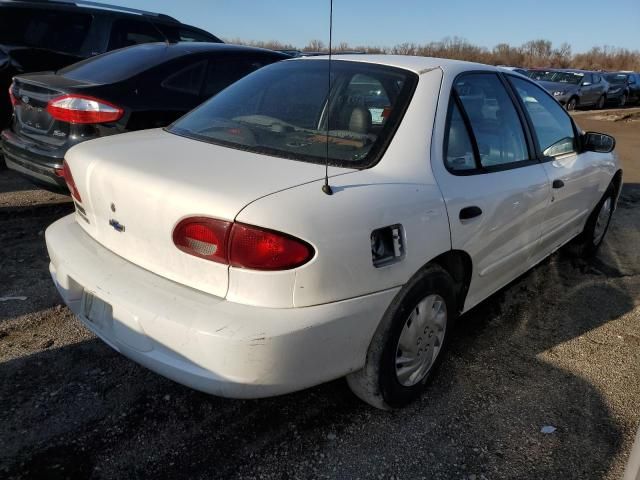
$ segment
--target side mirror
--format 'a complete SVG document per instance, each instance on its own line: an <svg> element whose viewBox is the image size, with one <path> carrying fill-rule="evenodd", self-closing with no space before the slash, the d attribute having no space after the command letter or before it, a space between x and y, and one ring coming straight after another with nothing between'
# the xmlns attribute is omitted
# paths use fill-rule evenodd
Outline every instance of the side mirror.
<svg viewBox="0 0 640 480"><path fill-rule="evenodd" d="M585 86L589 86L593 83L586 81L585 81L580 85Z"/></svg>
<svg viewBox="0 0 640 480"><path fill-rule="evenodd" d="M615 138L609 135L595 132L587 132L582 137L582 142L583 150L601 153L608 153L614 150L616 142L615 143Z"/></svg>

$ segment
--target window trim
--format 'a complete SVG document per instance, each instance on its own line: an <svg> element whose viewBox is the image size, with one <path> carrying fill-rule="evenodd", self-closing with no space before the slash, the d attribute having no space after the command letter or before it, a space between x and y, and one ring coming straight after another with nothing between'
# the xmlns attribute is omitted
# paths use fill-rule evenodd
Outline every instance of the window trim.
<svg viewBox="0 0 640 480"><path fill-rule="evenodd" d="M577 155L581 153L582 149L580 142L581 134L573 118L568 113L564 107L545 89L541 87L529 78L524 78L507 73L502 75L507 77L507 82L522 110L525 116L528 128L532 136L537 159L540 163L544 163L552 161L558 158L570 155ZM540 142L531 118L522 100L517 92L515 87L509 77L524 81L532 84L554 101L561 109L564 114L568 117L571 123L574 134L573 151L555 156L545 156L541 148Z"/></svg>
<svg viewBox="0 0 640 480"><path fill-rule="evenodd" d="M454 79L450 91L445 124L445 130L443 144L443 163L447 171L453 175L458 176L462 176L479 175L504 171L525 167L540 163L538 156L536 154L534 138L529 130L530 128L517 102L514 102L513 93L510 89L510 85L505 85L505 81L501 77L503 72L488 70L470 70L459 73ZM459 78L470 74L488 74L496 76L506 92L513 106L520 121L527 147L529 159L490 166L483 166L481 162L476 138L471 125L470 120L458 95L455 89L455 85ZM476 165L476 169L460 170L451 169L446 161L447 157L449 130L453 102L455 102L461 114L474 151L474 158Z"/></svg>

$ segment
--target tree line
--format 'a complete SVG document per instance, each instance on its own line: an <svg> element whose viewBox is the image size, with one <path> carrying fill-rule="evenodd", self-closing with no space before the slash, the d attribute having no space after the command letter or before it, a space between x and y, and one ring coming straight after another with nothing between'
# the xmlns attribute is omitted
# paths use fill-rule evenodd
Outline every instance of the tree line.
<svg viewBox="0 0 640 480"><path fill-rule="evenodd" d="M556 47L550 41L542 39L529 41L519 46L513 46L503 42L490 49L475 45L460 37L447 37L440 41L430 42L425 44L407 43L398 44L392 47L353 45L344 42L338 43L331 49L335 53L346 51L356 51L374 54L396 54L425 56L455 59L495 65L508 65L529 68L539 67L614 71L623 70L640 71L640 51L608 46L594 47L584 53L573 53L570 45L566 42ZM288 49L299 50L296 46L275 41L247 41L235 38L227 41L230 43L247 45L278 50ZM312 52L328 52L328 46L322 40L312 40L300 50Z"/></svg>

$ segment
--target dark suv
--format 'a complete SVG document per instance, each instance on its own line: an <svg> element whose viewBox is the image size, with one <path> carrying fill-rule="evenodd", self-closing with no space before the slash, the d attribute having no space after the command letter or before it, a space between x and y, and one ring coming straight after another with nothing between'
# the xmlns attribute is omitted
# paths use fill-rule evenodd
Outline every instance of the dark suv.
<svg viewBox="0 0 640 480"><path fill-rule="evenodd" d="M91 2L60 0L40 1L0 0L0 130L9 124L11 113L11 104L7 93L13 75L39 71L56 70L86 58L112 50L141 43L156 42L200 41L222 43L218 38L203 30L183 24L170 16L122 7L117 7Z"/></svg>
<svg viewBox="0 0 640 480"><path fill-rule="evenodd" d="M626 105L640 102L640 75L629 72L621 72L619 73L613 73L605 74L605 78L609 82L610 86L608 94L608 100L614 103L618 106L622 107Z"/></svg>

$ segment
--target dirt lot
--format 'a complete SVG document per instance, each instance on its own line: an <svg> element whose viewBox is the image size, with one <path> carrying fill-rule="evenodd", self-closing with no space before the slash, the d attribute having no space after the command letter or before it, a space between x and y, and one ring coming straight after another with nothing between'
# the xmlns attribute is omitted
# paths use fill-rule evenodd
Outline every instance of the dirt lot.
<svg viewBox="0 0 640 480"><path fill-rule="evenodd" d="M123 358L89 333L60 303L49 276L43 231L48 224L72 210L67 198L37 190L6 170L0 171L0 297L28 297L0 302L0 478L224 478L426 478L430 479L559 478L620 479L640 417L640 186L640 172L634 152L640 152L640 122L593 120L593 114L579 112L575 117L584 128L615 133L628 175L626 187L611 230L598 258L588 263L557 254L464 316L447 356L427 395L405 410L392 413L377 412L355 399L341 380L295 394L259 401L234 401L204 395L168 381ZM545 425L557 429L551 434L540 432Z"/></svg>

